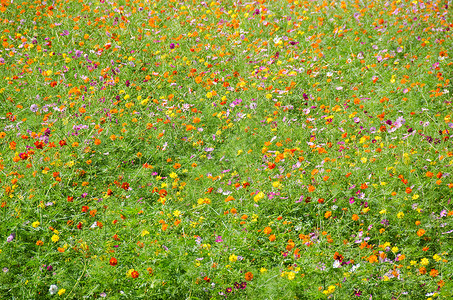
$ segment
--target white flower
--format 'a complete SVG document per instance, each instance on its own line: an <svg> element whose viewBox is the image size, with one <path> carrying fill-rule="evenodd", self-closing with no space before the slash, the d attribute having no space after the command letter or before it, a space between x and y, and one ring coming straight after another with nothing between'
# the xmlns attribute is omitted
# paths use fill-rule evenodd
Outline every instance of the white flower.
<svg viewBox="0 0 453 300"><path fill-rule="evenodd" d="M58 292L58 288L57 285L51 285L49 289L49 293L52 295L56 294Z"/></svg>
<svg viewBox="0 0 453 300"><path fill-rule="evenodd" d="M350 271L351 272L355 272L360 266L360 264L356 264L358 265L353 265Z"/></svg>
<svg viewBox="0 0 453 300"><path fill-rule="evenodd" d="M336 260L335 260L333 264L333 268L339 268L341 265L340 261Z"/></svg>

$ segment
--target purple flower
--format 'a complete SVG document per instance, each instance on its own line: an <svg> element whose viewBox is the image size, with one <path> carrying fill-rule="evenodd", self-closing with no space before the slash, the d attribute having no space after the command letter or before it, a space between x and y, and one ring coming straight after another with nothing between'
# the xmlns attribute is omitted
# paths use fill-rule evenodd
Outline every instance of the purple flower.
<svg viewBox="0 0 453 300"><path fill-rule="evenodd" d="M223 242L222 238L223 237L219 236L216 238L216 242Z"/></svg>
<svg viewBox="0 0 453 300"><path fill-rule="evenodd" d="M33 112L37 112L38 110L38 106L36 104L32 104L30 107L30 110Z"/></svg>
<svg viewBox="0 0 453 300"><path fill-rule="evenodd" d="M175 48L175 44L173 43L171 43L169 47L171 48L169 49L174 49Z"/></svg>
<svg viewBox="0 0 453 300"><path fill-rule="evenodd" d="M15 237L15 233L11 233L7 238L7 242L10 243L8 242L12 242Z"/></svg>

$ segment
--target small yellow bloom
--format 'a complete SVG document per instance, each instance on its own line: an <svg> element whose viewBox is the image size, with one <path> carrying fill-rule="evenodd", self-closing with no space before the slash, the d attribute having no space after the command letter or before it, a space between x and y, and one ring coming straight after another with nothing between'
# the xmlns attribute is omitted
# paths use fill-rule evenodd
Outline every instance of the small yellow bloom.
<svg viewBox="0 0 453 300"><path fill-rule="evenodd" d="M37 228L40 224L40 222L38 221L34 222L33 221L32 226L33 228Z"/></svg>
<svg viewBox="0 0 453 300"><path fill-rule="evenodd" d="M264 198L264 194L261 190L257 195L254 196L254 201L257 202L263 198Z"/></svg>
<svg viewBox="0 0 453 300"><path fill-rule="evenodd" d="M425 266L429 264L429 260L426 258L422 258L424 259L421 259L420 263Z"/></svg>
<svg viewBox="0 0 453 300"><path fill-rule="evenodd" d="M279 188L281 185L281 183L277 181L276 181L272 183L272 186L275 188Z"/></svg>
<svg viewBox="0 0 453 300"><path fill-rule="evenodd" d="M59 236L57 235L53 235L51 239L54 243L58 242L59 240Z"/></svg>
<svg viewBox="0 0 453 300"><path fill-rule="evenodd" d="M237 260L237 256L233 254L232 253L229 257L229 261L232 262L236 262Z"/></svg>
<svg viewBox="0 0 453 300"><path fill-rule="evenodd" d="M399 212L397 215L397 218L401 219L406 215L402 212Z"/></svg>
<svg viewBox="0 0 453 300"><path fill-rule="evenodd" d="M149 234L149 231L145 230L144 229L141 233L141 235L142 237Z"/></svg>
<svg viewBox="0 0 453 300"><path fill-rule="evenodd" d="M289 272L288 274L288 278L289 280L293 280L294 279L296 274L293 272Z"/></svg>
<svg viewBox="0 0 453 300"><path fill-rule="evenodd" d="M262 267L260 270L261 273L264 273L268 270L266 268Z"/></svg>
<svg viewBox="0 0 453 300"><path fill-rule="evenodd" d="M61 289L58 291L58 295L60 296L63 295L66 291L66 289Z"/></svg>

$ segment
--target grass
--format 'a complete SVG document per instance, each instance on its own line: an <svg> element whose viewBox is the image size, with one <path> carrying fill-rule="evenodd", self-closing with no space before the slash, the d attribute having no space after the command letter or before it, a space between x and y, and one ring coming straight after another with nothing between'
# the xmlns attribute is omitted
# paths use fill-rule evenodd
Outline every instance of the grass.
<svg viewBox="0 0 453 300"><path fill-rule="evenodd" d="M452 164L452 34L451 1L338 1L211 1L58 1L1 2L0 91L0 269L0 297L7 299L87 298L136 299L335 299L449 299L453 294L451 251L453 247Z"/></svg>

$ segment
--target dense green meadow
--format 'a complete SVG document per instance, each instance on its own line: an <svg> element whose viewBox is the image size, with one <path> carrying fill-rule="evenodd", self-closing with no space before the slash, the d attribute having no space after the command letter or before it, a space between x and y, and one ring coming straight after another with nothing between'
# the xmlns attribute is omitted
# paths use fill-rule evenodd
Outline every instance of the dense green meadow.
<svg viewBox="0 0 453 300"><path fill-rule="evenodd" d="M256 1L92 0L18 1L0 0L0 299L355 299L452 299L453 295L453 119L453 38L452 1L340 1L260 0Z"/></svg>

